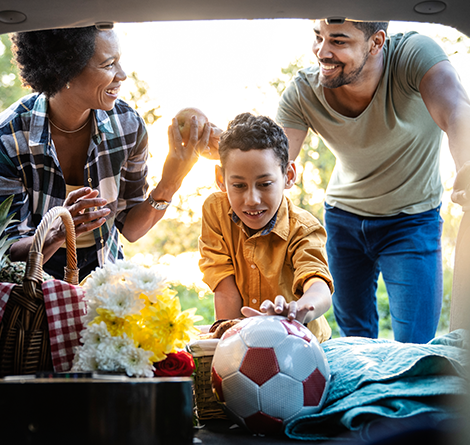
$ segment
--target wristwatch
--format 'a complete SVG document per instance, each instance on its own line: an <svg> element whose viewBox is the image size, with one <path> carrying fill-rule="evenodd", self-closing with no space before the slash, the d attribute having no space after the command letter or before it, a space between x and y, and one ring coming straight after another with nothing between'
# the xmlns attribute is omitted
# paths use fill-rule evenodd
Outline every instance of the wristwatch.
<svg viewBox="0 0 470 445"><path fill-rule="evenodd" d="M168 208L171 203L171 201L160 200L158 201L154 200L151 194L150 194L148 198L149 203L151 206L157 210L164 210Z"/></svg>

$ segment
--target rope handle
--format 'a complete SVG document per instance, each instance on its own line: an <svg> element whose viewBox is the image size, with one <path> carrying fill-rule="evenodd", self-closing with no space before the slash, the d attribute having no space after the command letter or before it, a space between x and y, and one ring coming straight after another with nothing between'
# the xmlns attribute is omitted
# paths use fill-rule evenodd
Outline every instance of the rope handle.
<svg viewBox="0 0 470 445"><path fill-rule="evenodd" d="M43 217L34 235L32 244L29 253L25 273L23 280L23 287L28 296L34 297L36 293L36 288L37 284L42 284L43 280L43 256L42 251L46 236L52 226L52 223L60 216L66 230L66 240L67 264L64 268L64 281L74 285L79 285L79 269L77 268L76 241L75 228L71 214L65 207L58 206L50 209Z"/></svg>

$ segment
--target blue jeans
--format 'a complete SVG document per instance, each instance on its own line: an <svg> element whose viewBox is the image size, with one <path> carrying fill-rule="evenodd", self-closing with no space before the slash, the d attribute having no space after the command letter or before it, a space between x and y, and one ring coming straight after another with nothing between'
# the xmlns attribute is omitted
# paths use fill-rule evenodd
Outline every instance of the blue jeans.
<svg viewBox="0 0 470 445"><path fill-rule="evenodd" d="M441 244L442 220L439 212L440 208L418 214L410 215L402 213L396 216L376 218L362 217L325 204L325 226L328 236L326 245L329 265L334 281L333 309L342 336L362 336L376 339L378 335L378 316L376 296L378 275L381 271L386 285L395 340L403 342L426 343L435 336L441 310L443 290Z"/></svg>

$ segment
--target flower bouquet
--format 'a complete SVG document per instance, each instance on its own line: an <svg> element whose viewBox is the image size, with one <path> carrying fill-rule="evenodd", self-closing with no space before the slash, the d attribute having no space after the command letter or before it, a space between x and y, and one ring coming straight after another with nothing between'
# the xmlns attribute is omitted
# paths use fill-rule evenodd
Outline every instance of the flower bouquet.
<svg viewBox="0 0 470 445"><path fill-rule="evenodd" d="M159 273L157 267L147 268L128 261L119 260L114 264L109 264L92 272L83 285L86 295L88 310L84 320L85 329L81 333L81 341L83 345L77 348L74 360L73 371L94 371L125 372L128 376L145 377L153 377L155 369L154 364L165 360L169 354L179 353L189 341L197 337L198 330L193 323L203 318L195 314L195 308L182 311L176 292L168 288L163 277Z"/></svg>

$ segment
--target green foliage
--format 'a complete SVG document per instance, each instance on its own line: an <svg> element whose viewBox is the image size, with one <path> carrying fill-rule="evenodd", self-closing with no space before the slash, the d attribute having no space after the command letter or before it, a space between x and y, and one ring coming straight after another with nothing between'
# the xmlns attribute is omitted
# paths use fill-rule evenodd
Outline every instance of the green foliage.
<svg viewBox="0 0 470 445"><path fill-rule="evenodd" d="M11 42L7 34L0 35L0 111L2 111L25 95L31 93L31 90L23 87L16 64L12 62Z"/></svg>
<svg viewBox="0 0 470 445"><path fill-rule="evenodd" d="M189 195L179 197L179 201L171 205L176 209L177 214L177 218L165 218L160 221L151 229L147 235L136 242L132 244L127 241L121 236L121 240L126 257L130 258L138 253L147 252L159 256L170 254L175 256L185 252L198 250L198 239L201 232L202 221L193 210L194 202L199 202L202 198L202 192L209 187L196 187L195 192Z"/></svg>
<svg viewBox="0 0 470 445"><path fill-rule="evenodd" d="M294 204L308 211L317 217L321 222L323 219L323 199L318 199L318 190L325 191L332 172L335 165L335 157L325 145L322 140L310 131L309 131L296 162L297 168L297 180L294 189L288 194ZM283 76L270 82L271 86L275 88L279 95L283 93L288 84L295 76L300 69L311 63L303 58L299 58L281 70Z"/></svg>
<svg viewBox="0 0 470 445"><path fill-rule="evenodd" d="M124 100L135 109L139 113L148 126L154 123L163 116L157 114L157 111L161 106L153 106L153 102L149 96L148 92L149 86L145 81L139 78L137 72L132 72L128 77L127 81L133 82L134 88L130 91L129 96L124 96Z"/></svg>
<svg viewBox="0 0 470 445"><path fill-rule="evenodd" d="M198 239L201 229L201 220L194 222L188 224L178 219L163 219L149 231L147 235L134 243L130 243L122 238L122 242L126 258L130 258L139 253L145 252L158 256L162 256L166 254L177 255L185 252L198 250Z"/></svg>
<svg viewBox="0 0 470 445"><path fill-rule="evenodd" d="M209 292L199 292L195 286L187 287L178 283L176 283L169 286L176 291L180 300L182 311L194 307L198 308L196 314L202 316L203 320L195 324L198 325L212 325L215 320L214 311L214 295Z"/></svg>

